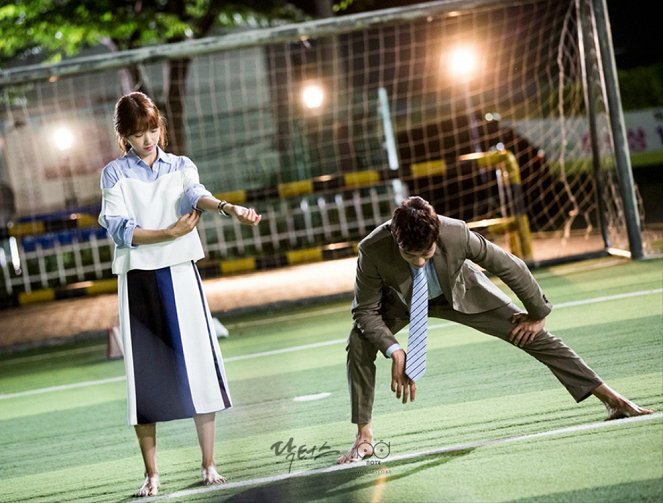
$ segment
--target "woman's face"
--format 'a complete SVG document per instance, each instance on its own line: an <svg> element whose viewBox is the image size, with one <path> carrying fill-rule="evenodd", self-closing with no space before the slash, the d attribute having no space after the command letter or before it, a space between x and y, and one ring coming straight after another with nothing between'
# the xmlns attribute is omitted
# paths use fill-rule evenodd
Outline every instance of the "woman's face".
<svg viewBox="0 0 663 503"><path fill-rule="evenodd" d="M142 160L155 155L160 138L160 132L159 128L138 132L126 137L127 142L129 143L136 153Z"/></svg>

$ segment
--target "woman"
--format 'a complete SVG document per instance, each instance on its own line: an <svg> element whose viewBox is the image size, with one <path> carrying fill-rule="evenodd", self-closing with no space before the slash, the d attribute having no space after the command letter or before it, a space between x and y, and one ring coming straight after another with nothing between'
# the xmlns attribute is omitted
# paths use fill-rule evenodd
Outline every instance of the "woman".
<svg viewBox="0 0 663 503"><path fill-rule="evenodd" d="M156 458L156 422L193 417L202 454L202 482L208 485L226 481L217 472L214 459L215 412L232 406L219 347L195 262L205 256L195 228L203 211L214 211L226 216L233 216L243 223L257 225L262 218L255 210L218 200L200 184L196 166L186 157L166 153L163 149L166 143L165 124L155 103L143 93L133 92L120 98L115 106L114 125L120 148L124 155L108 164L101 174L102 208L98 222L107 229L115 244L113 272L118 275L119 312L128 389L128 422L134 425L145 467L145 481L135 496L149 496L158 494L159 480Z"/></svg>

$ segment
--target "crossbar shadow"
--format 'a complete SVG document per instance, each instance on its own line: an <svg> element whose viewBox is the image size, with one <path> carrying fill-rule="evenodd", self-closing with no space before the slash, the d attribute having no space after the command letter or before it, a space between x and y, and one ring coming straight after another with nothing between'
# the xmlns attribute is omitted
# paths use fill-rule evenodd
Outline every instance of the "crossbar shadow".
<svg viewBox="0 0 663 503"><path fill-rule="evenodd" d="M337 471L316 474L308 476L304 475L254 487L225 498L221 493L215 501L223 501L227 503L253 503L258 501L266 503L289 503L293 501L312 501L331 498L343 501L352 500L351 493L375 486L378 478L384 484L397 480L406 478L421 472L444 464L466 455L474 450L474 448L457 451L393 461L384 460L378 465L363 465ZM414 464L418 465L399 473L391 473L391 469ZM362 479L367 473L367 469L375 472L374 479L367 481Z"/></svg>

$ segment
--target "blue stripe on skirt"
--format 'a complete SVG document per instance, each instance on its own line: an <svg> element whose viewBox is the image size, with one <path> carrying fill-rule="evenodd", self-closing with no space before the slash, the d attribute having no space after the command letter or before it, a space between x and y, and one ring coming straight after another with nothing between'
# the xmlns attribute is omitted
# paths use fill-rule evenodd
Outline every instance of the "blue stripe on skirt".
<svg viewBox="0 0 663 503"><path fill-rule="evenodd" d="M143 424L192 417L195 411L191 395L184 356L171 274L169 268L154 270L132 270L127 273L128 299L130 322L138 424Z"/></svg>

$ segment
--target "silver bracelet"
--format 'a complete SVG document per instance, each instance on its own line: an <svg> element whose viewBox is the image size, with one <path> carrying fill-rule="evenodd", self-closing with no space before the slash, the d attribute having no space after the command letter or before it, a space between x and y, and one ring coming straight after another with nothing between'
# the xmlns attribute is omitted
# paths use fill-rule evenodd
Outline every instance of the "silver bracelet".
<svg viewBox="0 0 663 503"><path fill-rule="evenodd" d="M230 215L226 212L224 211L224 207L228 204L225 200L220 202L219 203L217 209L219 214L220 214L226 217L230 217Z"/></svg>

